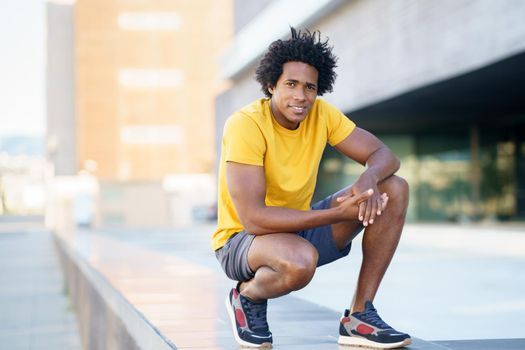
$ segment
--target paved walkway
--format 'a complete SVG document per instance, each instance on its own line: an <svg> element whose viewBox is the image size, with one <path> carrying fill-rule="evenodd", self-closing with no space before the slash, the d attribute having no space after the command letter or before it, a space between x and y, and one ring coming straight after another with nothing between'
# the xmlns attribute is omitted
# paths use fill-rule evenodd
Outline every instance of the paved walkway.
<svg viewBox="0 0 525 350"><path fill-rule="evenodd" d="M456 340L461 339L523 338L525 334L522 327L523 307L521 303L525 282L522 272L525 267L525 235L518 230L495 232L479 229L455 230L455 226L413 225L408 227L399 251L376 303L385 319L398 328L424 339ZM233 283L225 277L209 249L210 226L199 226L184 230L158 231L106 230L98 232L78 232L73 241L76 250L110 281L146 318L180 349L236 349L223 303L225 295ZM355 279L353 275L359 263L359 246L357 241L352 256L318 271L311 285L301 292L270 301L269 320L277 349L336 349L337 324L341 310L349 300ZM410 349L481 349L479 343L474 347L462 341L429 343L418 340ZM525 339L482 343L500 349L525 349ZM500 252L495 254L486 244ZM505 327L493 327L501 322Z"/></svg>
<svg viewBox="0 0 525 350"><path fill-rule="evenodd" d="M13 350L50 349L81 349L80 340L76 324L75 316L70 307L68 298L64 291L63 280L51 234L42 229L42 225L37 223L12 223L0 222L0 349Z"/></svg>
<svg viewBox="0 0 525 350"><path fill-rule="evenodd" d="M146 232L135 234L131 232L118 234L99 234L87 231L77 233L73 240L73 249L85 259L111 283L130 303L178 349L201 349L214 350L239 348L233 338L230 324L224 305L225 296L233 283L224 277L216 263L210 258L207 237L202 230L193 232L179 230L170 232L160 242L157 235L152 241ZM327 308L290 295L269 302L270 306L268 317L274 337L274 350L284 349L349 350L353 347L337 346L339 312ZM441 346L416 339L410 349L431 350L443 350ZM149 243L164 245L177 245L176 254L167 254L159 249L152 249Z"/></svg>
<svg viewBox="0 0 525 350"><path fill-rule="evenodd" d="M419 338L441 340L429 343L418 339L409 349L465 349L525 349L525 339L485 340L491 338L525 338L523 326L525 278L525 232L519 227L510 229L437 225L409 225L397 254L376 300L376 305L387 321ZM223 275L209 247L210 226L197 226L189 229L136 231L128 230L79 231L73 235L72 247L98 271L158 329L180 349L237 349L223 303L228 290L234 284ZM38 225L20 224L10 225L0 222L0 349L81 349L74 315L69 306L51 235ZM269 321L275 338L275 349L351 349L336 345L338 319L353 290L360 257L358 240L349 258L319 269L311 285L299 292L270 302ZM486 339L482 341L462 341L458 339Z"/></svg>
<svg viewBox="0 0 525 350"><path fill-rule="evenodd" d="M525 314L525 227L513 226L509 227L444 225L428 224L413 224L406 227L396 255L382 283L375 304L383 317L397 327L427 340L492 339L502 338L525 338L525 327L523 321ZM320 268L310 286L294 294L300 297L338 311L342 302L347 301L354 288L361 259L360 239L358 239L348 258ZM318 293L322 287L324 293Z"/></svg>

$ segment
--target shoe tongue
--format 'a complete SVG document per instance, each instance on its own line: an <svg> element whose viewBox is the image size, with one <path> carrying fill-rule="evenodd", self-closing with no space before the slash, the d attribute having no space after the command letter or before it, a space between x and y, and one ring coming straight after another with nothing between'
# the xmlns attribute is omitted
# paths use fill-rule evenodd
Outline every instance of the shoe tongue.
<svg viewBox="0 0 525 350"><path fill-rule="evenodd" d="M373 305L374 304L370 301L366 301L364 306L365 306L363 311L357 312L352 313L351 315L359 315L367 312L374 311L372 312L377 312L377 311Z"/></svg>
<svg viewBox="0 0 525 350"><path fill-rule="evenodd" d="M267 304L267 300L255 301L251 299L248 297L244 296L240 294L239 294L242 299L246 300L252 304L259 305L263 305Z"/></svg>
<svg viewBox="0 0 525 350"><path fill-rule="evenodd" d="M365 311L374 310L375 310L375 308L372 302L370 301L366 301L365 304Z"/></svg>

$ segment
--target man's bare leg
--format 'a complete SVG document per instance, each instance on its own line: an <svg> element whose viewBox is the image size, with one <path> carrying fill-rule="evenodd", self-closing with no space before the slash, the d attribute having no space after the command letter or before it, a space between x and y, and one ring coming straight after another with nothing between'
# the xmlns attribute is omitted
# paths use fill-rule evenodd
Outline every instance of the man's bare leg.
<svg viewBox="0 0 525 350"><path fill-rule="evenodd" d="M313 277L316 268L318 256L317 251L313 245L303 238L294 233L277 233L274 234L256 236L248 252L248 263L250 267L255 273L254 278L246 282L241 283L240 289L241 294L255 301L260 300L278 297L302 288L308 284Z"/></svg>
<svg viewBox="0 0 525 350"><path fill-rule="evenodd" d="M240 289L243 295L255 301L278 297L302 288L310 282L315 272L318 256L316 249L307 241L293 233L282 233L256 236L248 253L248 262L252 271L256 271L254 278L249 281L241 283ZM352 311L362 311L367 300L373 301L383 277L391 261L398 244L404 223L408 201L408 186L405 180L395 175L381 182L378 186L381 193L387 193L389 198L386 210L374 222L365 229L363 241L363 260L352 307ZM356 210L356 220L331 225L337 248L342 249L355 237L354 233L362 224L357 218ZM331 206L338 205L335 195ZM346 191L342 189L341 196Z"/></svg>
<svg viewBox="0 0 525 350"><path fill-rule="evenodd" d="M379 191L388 195L388 205L382 214L376 217L374 223L366 227L362 243L363 259L355 293L351 308L351 312L363 311L365 302L369 300L373 301L383 277L392 259L398 245L405 220L409 194L408 185L404 179L396 176L392 176L378 184ZM356 220L332 225L333 236L338 248L343 249L355 236L354 232L362 225L360 221ZM334 197L332 206L338 205Z"/></svg>
<svg viewBox="0 0 525 350"><path fill-rule="evenodd" d="M260 235L255 237L248 251L248 263L251 270L256 272L254 278L240 284L241 294L255 301L263 299L275 298L305 287L312 279L317 266L318 256L317 249L308 241L295 233L272 233L274 234ZM356 205L353 215L357 219L358 209Z"/></svg>

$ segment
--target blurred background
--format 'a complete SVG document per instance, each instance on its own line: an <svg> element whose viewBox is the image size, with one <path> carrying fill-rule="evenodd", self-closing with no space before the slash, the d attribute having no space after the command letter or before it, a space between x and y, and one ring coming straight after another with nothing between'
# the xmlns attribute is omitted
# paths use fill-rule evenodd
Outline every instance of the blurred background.
<svg viewBox="0 0 525 350"><path fill-rule="evenodd" d="M0 282L0 347L32 349L49 333L49 349L81 348L70 303L78 315L84 349L91 329L106 329L99 300L82 292L90 287L79 282L72 266L87 261L151 321L158 320L156 310L165 311L172 319L174 307L186 321L178 297L181 275L203 282L198 272L208 268L206 286L195 284L195 294L231 283L221 273L208 243L216 218L216 172L224 121L234 111L263 95L253 77L259 59L272 40L289 37L289 26L321 31L339 58L334 92L323 96L363 128L377 135L402 159L400 174L410 182L411 194L407 226L395 261L383 283L385 292L376 302L384 316L423 339L478 339L523 337L525 224L525 0L11 0L0 1ZM293 295L339 312L354 287L360 256L357 248L350 258L319 270L309 287ZM353 182L363 170L328 146L321 162L315 201ZM207 336L233 342L223 319L223 288L203 298L211 304L210 327L219 331ZM168 322L161 328L178 346L184 342L173 333L178 327ZM153 305L153 317L142 307ZM162 286L165 294L150 294ZM88 304L95 311L83 316ZM105 334L92 333L95 342ZM56 257L61 256L62 273Z"/></svg>
<svg viewBox="0 0 525 350"><path fill-rule="evenodd" d="M402 159L400 174L408 179L412 189L409 216L410 222L513 222L525 220L525 48L522 1L308 1L259 1L209 0L187 1L143 0L26 0L1 2L2 43L0 93L0 215L45 217L49 229L62 225L146 227L172 227L215 219L216 165L224 120L236 109L263 95L252 76L259 58L271 40L288 35L290 25L319 31L328 38L339 58L334 93L322 97L338 106L360 126L380 136ZM363 168L346 161L329 147L322 161L316 197L322 197L352 182Z"/></svg>
<svg viewBox="0 0 525 350"><path fill-rule="evenodd" d="M49 228L73 224L93 226L108 225L132 227L166 227L214 218L215 97L228 86L226 80L219 78L218 54L233 34L233 1L34 1L8 1L2 12L5 17L7 58L1 69L6 73L17 70L2 81L3 124L10 128L2 128L1 215L44 215ZM18 37L18 32L23 32L25 40Z"/></svg>

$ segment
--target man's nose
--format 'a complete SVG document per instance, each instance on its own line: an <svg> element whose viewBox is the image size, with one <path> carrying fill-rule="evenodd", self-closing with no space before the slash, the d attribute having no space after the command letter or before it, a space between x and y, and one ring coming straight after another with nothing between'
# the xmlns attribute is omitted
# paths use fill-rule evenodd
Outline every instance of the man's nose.
<svg viewBox="0 0 525 350"><path fill-rule="evenodd" d="M306 94L304 90L305 89L299 88L295 90L294 98L297 100L304 101L306 98Z"/></svg>

